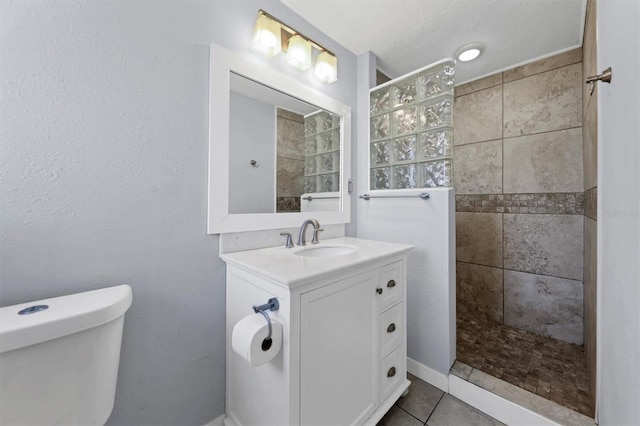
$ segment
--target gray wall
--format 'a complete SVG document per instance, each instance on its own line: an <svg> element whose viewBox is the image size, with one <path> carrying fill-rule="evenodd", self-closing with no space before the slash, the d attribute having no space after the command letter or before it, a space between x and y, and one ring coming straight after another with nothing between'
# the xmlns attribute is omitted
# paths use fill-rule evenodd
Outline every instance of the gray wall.
<svg viewBox="0 0 640 426"><path fill-rule="evenodd" d="M209 45L211 41L251 57L249 45L258 8L263 8L338 54L340 80L329 87L287 66L283 56L262 62L316 88L356 109L356 57L315 29L276 0L234 1L175 1L43 2L26 1L0 2L0 62L2 66L0 113L0 306L125 283L133 286L133 305L127 313L115 407L109 425L203 425L224 411L225 324L224 265L218 258L218 236L206 235Z"/></svg>
<svg viewBox="0 0 640 426"><path fill-rule="evenodd" d="M640 2L625 0L598 0L597 5L597 69L599 73L609 65L616 74L611 84L598 84L597 126L598 130L598 218L597 222L598 294L598 424L603 426L636 425L640 416L640 317L640 204L640 125L640 115L640 64L639 57L628 52L640 52Z"/></svg>
<svg viewBox="0 0 640 426"><path fill-rule="evenodd" d="M229 151L230 162L229 169L229 213L275 213L276 182L275 173L276 137L276 108L272 105L267 104L231 91L230 95L229 134L230 142ZM251 159L257 161L258 167L253 167L250 163Z"/></svg>

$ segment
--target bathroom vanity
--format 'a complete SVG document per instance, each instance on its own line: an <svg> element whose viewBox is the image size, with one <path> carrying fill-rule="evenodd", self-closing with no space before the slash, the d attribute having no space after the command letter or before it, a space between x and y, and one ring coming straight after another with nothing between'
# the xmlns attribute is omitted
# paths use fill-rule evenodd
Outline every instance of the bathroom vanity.
<svg viewBox="0 0 640 426"><path fill-rule="evenodd" d="M220 255L227 265L227 305L226 322L227 348L226 411L225 426L276 425L375 425L407 389L410 383L406 378L406 253L412 246L349 238L337 238L294 248L279 247L239 252ZM283 329L282 345L277 355L268 363L255 367L233 351L231 343L233 326L244 317L253 314L252 306L262 304L274 296L279 302L279 309L268 313L271 319L281 324Z"/></svg>
<svg viewBox="0 0 640 426"><path fill-rule="evenodd" d="M347 238L338 238L292 247L278 247L220 254L227 265L226 358L226 417L224 421L227 426L348 425L375 425L407 389L410 383L406 378L406 253L412 246ZM211 44L208 233L240 235L249 231L288 230L303 223L301 236L308 221L314 225L316 242L319 222L326 226L349 223L351 200L348 190L350 178L351 108L296 80L219 46ZM315 224L309 220L308 211L277 213L277 199L270 195L263 209L254 210L256 197L250 194L275 194L276 176L259 177L258 172L274 171L278 137L266 143L272 151L259 158L256 147L239 148L241 143L254 138L235 138L235 124L246 122L245 110L229 108L232 99L252 105L257 101L269 107L267 127L261 127L260 134L273 135L271 129L278 105L307 119L311 115L317 119L304 121L304 145L297 146L305 160L305 186L309 186L300 201L313 201ZM262 352L264 325L253 317L276 322L277 338ZM276 298L278 310L255 314L252 306L275 306L270 299ZM243 179L232 179L232 169L241 171ZM250 178L252 182L240 188L235 185ZM234 348L233 329L238 324L237 334ZM330 188L324 186L327 177L331 178ZM236 197L248 205L238 206ZM321 202L330 195L329 204ZM262 357L257 363L255 353Z"/></svg>

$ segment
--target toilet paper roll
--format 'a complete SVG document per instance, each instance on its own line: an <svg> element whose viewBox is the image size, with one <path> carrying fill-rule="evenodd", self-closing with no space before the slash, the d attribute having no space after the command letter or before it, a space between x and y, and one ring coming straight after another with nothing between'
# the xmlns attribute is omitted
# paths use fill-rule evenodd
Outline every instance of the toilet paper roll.
<svg viewBox="0 0 640 426"><path fill-rule="evenodd" d="M260 314L253 314L245 317L235 324L232 333L232 348L239 356L246 360L253 366L258 366L266 363L272 360L279 352L282 344L282 325L272 319L272 331L271 344L263 344L268 334L268 324L264 316Z"/></svg>

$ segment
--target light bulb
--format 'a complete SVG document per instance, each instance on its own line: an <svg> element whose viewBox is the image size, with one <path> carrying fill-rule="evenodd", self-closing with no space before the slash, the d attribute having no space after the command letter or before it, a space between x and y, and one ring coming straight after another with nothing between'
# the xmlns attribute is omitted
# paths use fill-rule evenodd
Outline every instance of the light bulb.
<svg viewBox="0 0 640 426"><path fill-rule="evenodd" d="M469 49L459 54L458 59L461 61L469 61L474 59L478 57L480 53L480 49Z"/></svg>
<svg viewBox="0 0 640 426"><path fill-rule="evenodd" d="M287 54L287 62L294 67L303 71L309 69L311 65L311 45L309 42L299 35L295 35L289 39Z"/></svg>
<svg viewBox="0 0 640 426"><path fill-rule="evenodd" d="M482 46L477 43L466 45L462 47L456 52L456 56L459 61L465 62L470 61L477 58L481 54L482 50Z"/></svg>
<svg viewBox="0 0 640 426"><path fill-rule="evenodd" d="M316 59L315 72L316 77L322 81L329 84L337 81L337 58L328 52L323 52L318 55Z"/></svg>
<svg viewBox="0 0 640 426"><path fill-rule="evenodd" d="M281 28L279 23L264 15L259 15L256 21L256 24L254 32L253 43L255 49L269 56L274 56L281 52L282 48L281 35Z"/></svg>

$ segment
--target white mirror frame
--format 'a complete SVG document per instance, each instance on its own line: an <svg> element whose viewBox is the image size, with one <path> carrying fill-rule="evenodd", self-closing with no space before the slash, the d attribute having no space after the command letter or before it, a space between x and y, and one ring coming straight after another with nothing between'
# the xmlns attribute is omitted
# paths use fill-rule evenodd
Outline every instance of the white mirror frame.
<svg viewBox="0 0 640 426"><path fill-rule="evenodd" d="M350 176L351 112L350 107L307 86L294 79L214 44L210 45L210 118L209 141L208 206L208 234L214 234L297 227L305 220L313 217L323 225L350 223L350 203L347 189ZM340 156L340 210L334 212L229 214L229 120L230 76L232 71L236 73L342 117L340 129L341 133Z"/></svg>

